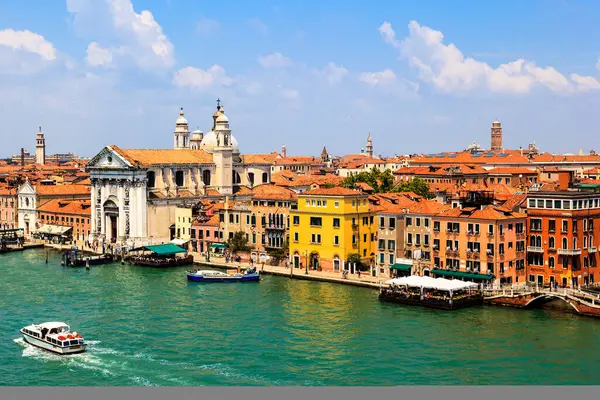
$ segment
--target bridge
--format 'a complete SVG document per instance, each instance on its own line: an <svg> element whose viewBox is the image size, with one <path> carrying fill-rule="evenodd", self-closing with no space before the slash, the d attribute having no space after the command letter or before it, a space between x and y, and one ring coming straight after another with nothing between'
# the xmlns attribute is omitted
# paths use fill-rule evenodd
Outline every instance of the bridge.
<svg viewBox="0 0 600 400"><path fill-rule="evenodd" d="M521 287L496 289L484 289L485 302L489 304L500 305L522 308L534 307L544 300L553 298L561 300L567 304L578 314L596 317L600 317L600 298L599 298L578 290L563 288L554 289L548 288L523 286L525 287Z"/></svg>

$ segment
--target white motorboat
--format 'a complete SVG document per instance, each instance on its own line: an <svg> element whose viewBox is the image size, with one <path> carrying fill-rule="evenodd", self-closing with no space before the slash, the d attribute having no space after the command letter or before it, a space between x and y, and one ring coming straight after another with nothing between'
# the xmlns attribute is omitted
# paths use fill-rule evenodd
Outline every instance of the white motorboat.
<svg viewBox="0 0 600 400"><path fill-rule="evenodd" d="M246 269L244 273L233 271L226 273L219 271L208 270L186 271L186 274L188 281L201 282L258 282L260 279L260 275L256 270L256 268Z"/></svg>
<svg viewBox="0 0 600 400"><path fill-rule="evenodd" d="M62 322L49 322L37 325L33 324L25 327L20 330L25 342L29 344L54 353L63 355L70 354L75 354L84 352L87 346L82 336L76 332L71 332L69 325Z"/></svg>

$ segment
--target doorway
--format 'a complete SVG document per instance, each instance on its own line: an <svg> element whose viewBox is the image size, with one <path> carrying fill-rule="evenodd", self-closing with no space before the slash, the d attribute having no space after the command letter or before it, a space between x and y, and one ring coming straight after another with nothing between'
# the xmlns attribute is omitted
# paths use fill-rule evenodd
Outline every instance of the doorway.
<svg viewBox="0 0 600 400"><path fill-rule="evenodd" d="M109 216L110 220L110 240L112 241L116 241L118 233L117 228L118 227L117 222L117 216L113 215L111 215Z"/></svg>
<svg viewBox="0 0 600 400"><path fill-rule="evenodd" d="M537 275L537 285L539 286L543 286L544 282L544 276L542 275Z"/></svg>

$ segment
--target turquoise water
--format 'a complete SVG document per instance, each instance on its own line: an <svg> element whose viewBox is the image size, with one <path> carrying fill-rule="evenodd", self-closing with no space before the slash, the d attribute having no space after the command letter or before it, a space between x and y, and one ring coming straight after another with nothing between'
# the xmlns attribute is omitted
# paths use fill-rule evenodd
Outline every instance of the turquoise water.
<svg viewBox="0 0 600 400"><path fill-rule="evenodd" d="M184 268L164 270L116 264L94 267L89 271L61 267L59 253L50 253L49 265L44 264L44 251L32 250L23 253L0 256L0 319L6 339L0 342L0 385L81 385L85 386L194 385L351 385L600 384L600 320L539 310L524 311L505 308L483 307L447 312L377 302L377 292L368 289L266 276L260 283L204 285L185 281ZM24 344L17 331L25 325L52 320L64 321L83 334L90 345L87 353L71 356L53 355Z"/></svg>

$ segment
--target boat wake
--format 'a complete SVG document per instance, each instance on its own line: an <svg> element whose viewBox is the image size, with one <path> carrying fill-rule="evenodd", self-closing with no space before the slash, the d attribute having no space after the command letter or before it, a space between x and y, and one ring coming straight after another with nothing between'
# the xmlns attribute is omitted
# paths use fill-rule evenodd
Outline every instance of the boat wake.
<svg viewBox="0 0 600 400"><path fill-rule="evenodd" d="M180 362L161 359L144 352L128 353L110 348L100 346L101 341L85 341L88 345L86 352L72 355L57 355L28 344L21 337L13 341L23 348L21 356L51 363L59 363L67 367L70 371L87 370L110 381L120 382L124 379L130 382L132 386L159 386L164 385L187 386L199 386L203 383L180 376L185 371L205 372L212 375L234 380L244 384L284 386L296 385L300 382L292 382L273 380L254 374L242 373L222 363L200 365L187 362ZM157 369L148 365L157 364L168 368L160 368L161 376L142 376ZM320 385L316 382L303 382L304 385ZM173 373L169 373L168 369L173 369Z"/></svg>

